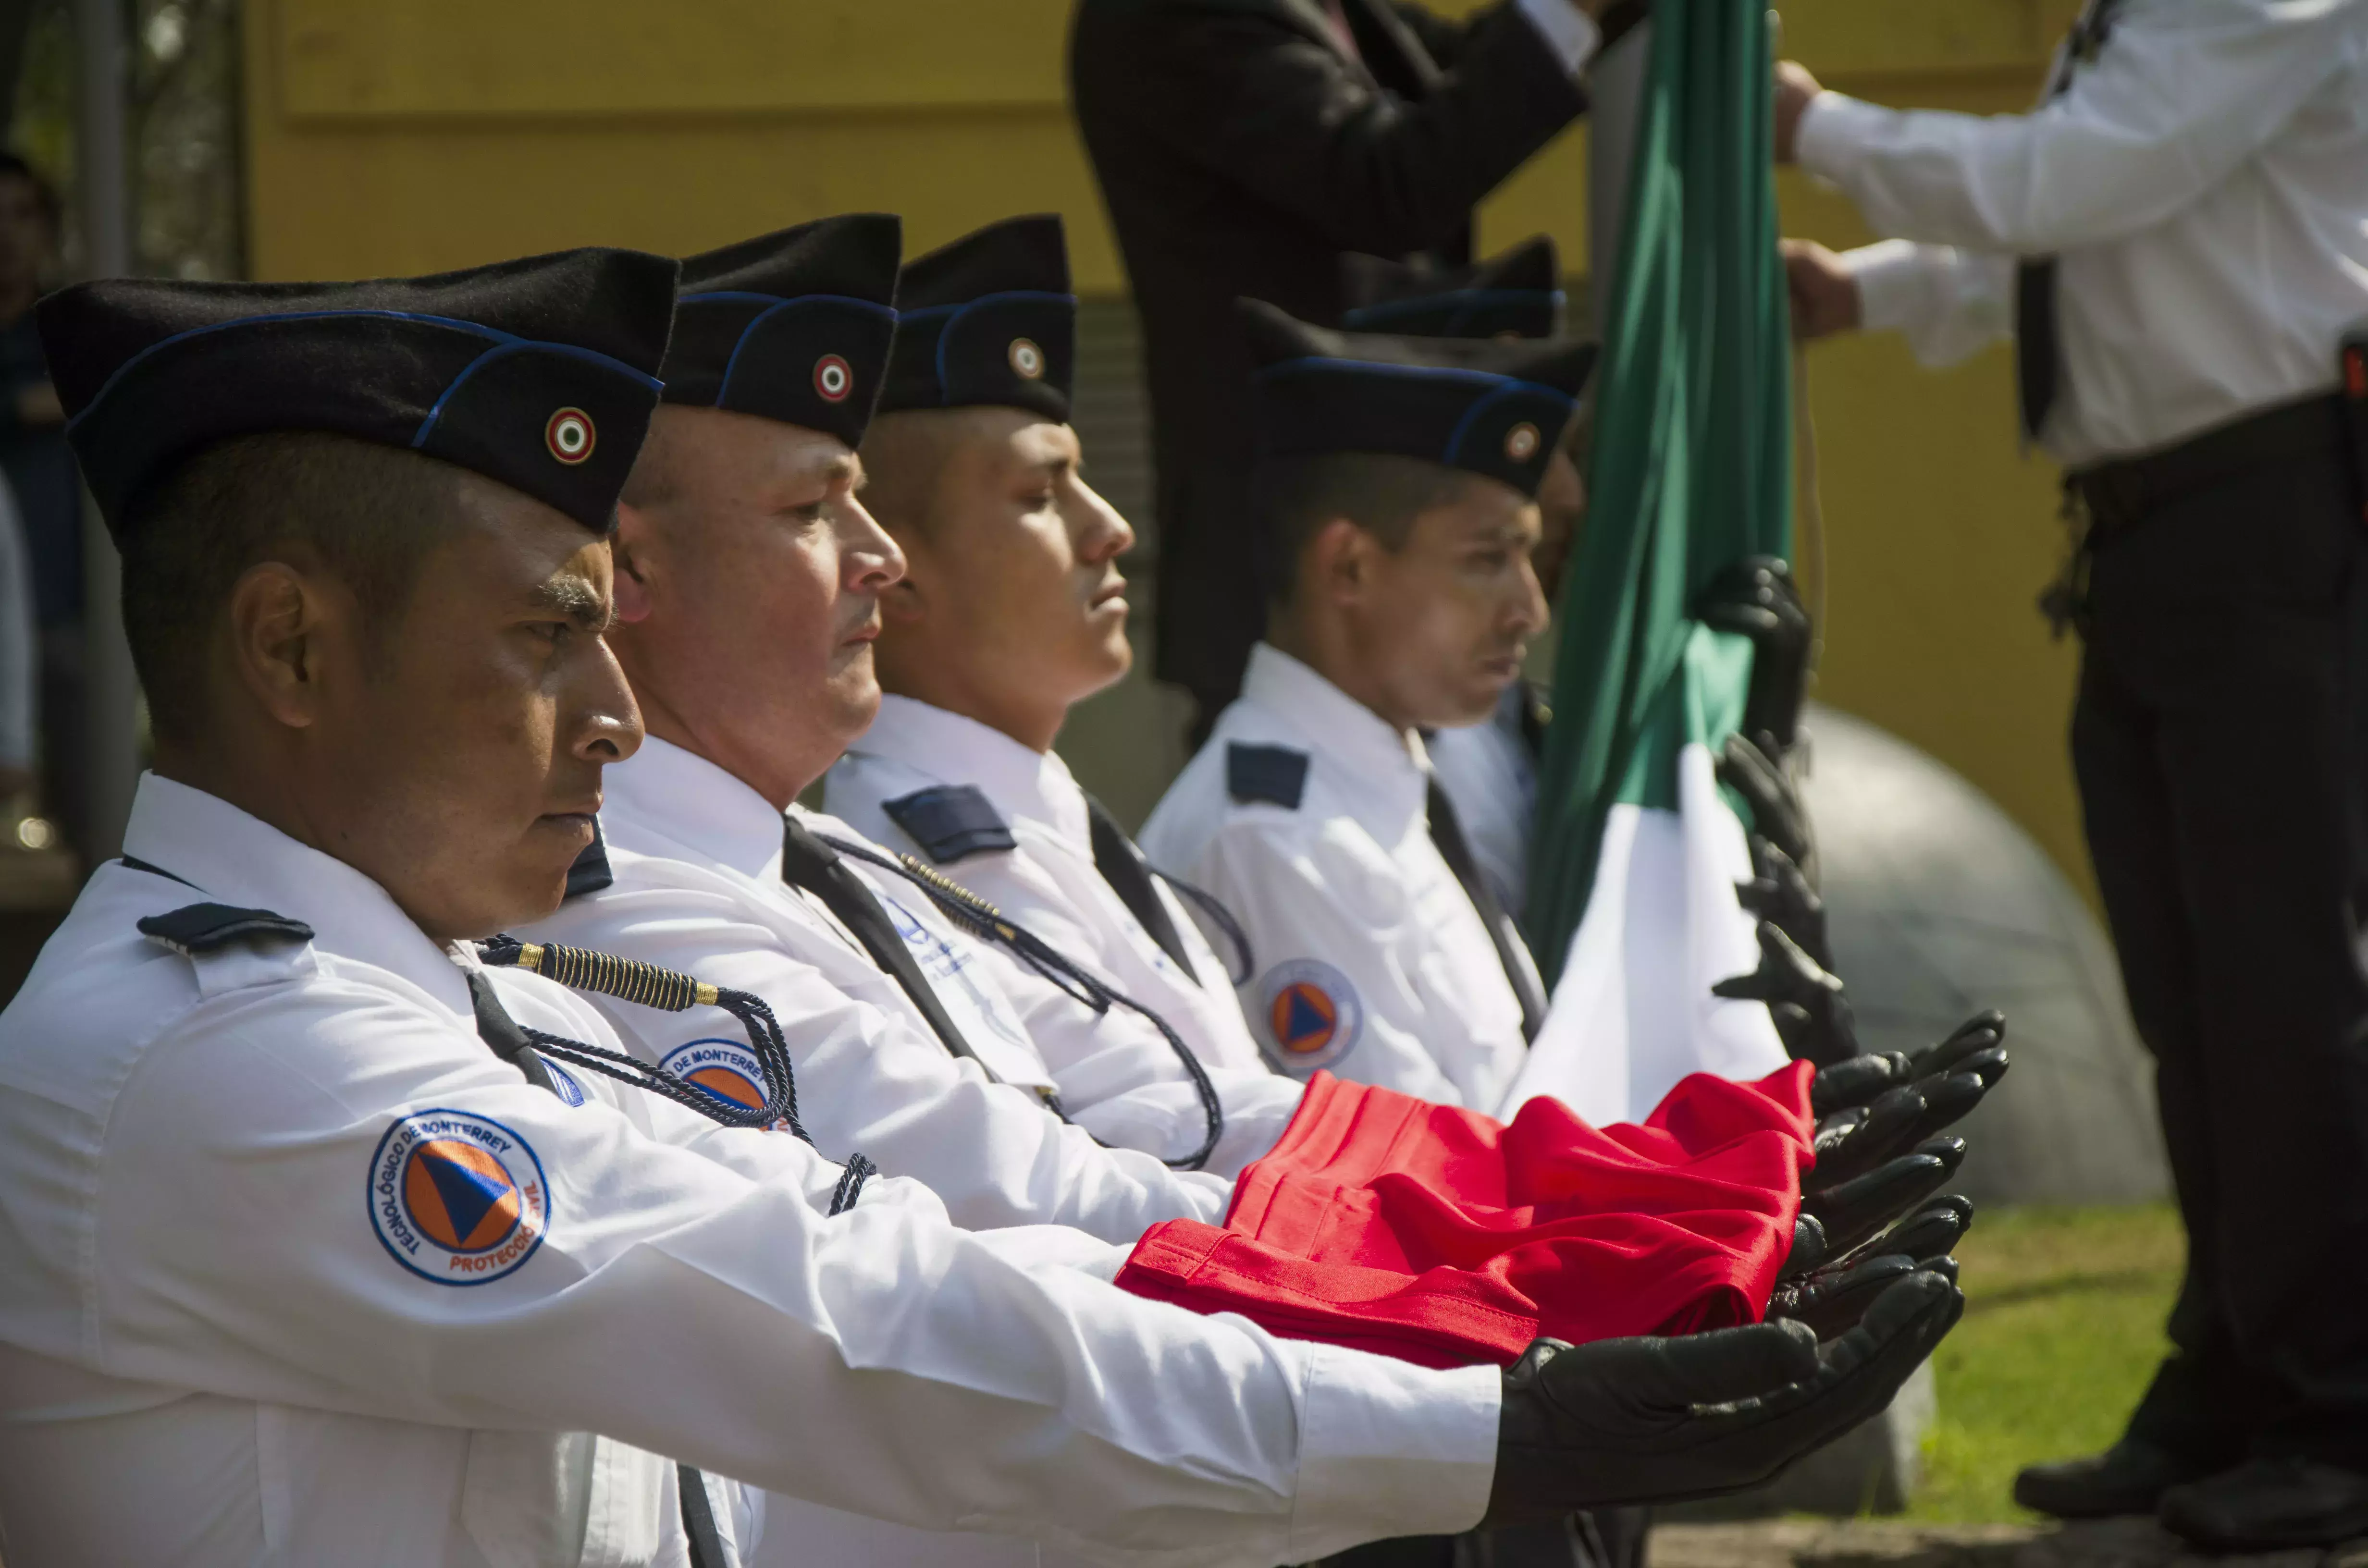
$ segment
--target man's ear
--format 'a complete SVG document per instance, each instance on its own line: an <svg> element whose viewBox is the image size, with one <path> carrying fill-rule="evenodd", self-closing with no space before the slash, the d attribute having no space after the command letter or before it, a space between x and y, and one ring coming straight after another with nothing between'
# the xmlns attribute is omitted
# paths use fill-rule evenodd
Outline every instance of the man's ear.
<svg viewBox="0 0 2368 1568"><path fill-rule="evenodd" d="M235 678L274 721L291 729L308 728L317 722L325 698L322 688L324 634L339 608L355 609L348 593L342 607L332 606L319 574L308 574L285 562L271 561L250 566L231 587L227 608L230 661Z"/></svg>
<svg viewBox="0 0 2368 1568"><path fill-rule="evenodd" d="M611 539L613 576L612 596L616 620L623 625L646 619L652 608L647 574L647 554L653 529L651 519L643 509L620 500L617 509L617 525Z"/></svg>
<svg viewBox="0 0 2368 1568"><path fill-rule="evenodd" d="M1346 517L1336 517L1317 528L1310 538L1303 554L1301 578L1307 589L1323 598L1336 602L1352 602L1361 597L1370 583L1377 541L1371 534Z"/></svg>

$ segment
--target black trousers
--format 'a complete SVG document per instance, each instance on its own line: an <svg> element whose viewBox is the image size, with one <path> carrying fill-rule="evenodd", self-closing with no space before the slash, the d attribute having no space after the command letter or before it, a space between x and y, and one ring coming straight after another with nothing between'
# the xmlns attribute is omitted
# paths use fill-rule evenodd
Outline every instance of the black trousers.
<svg viewBox="0 0 2368 1568"><path fill-rule="evenodd" d="M2089 846L2138 1031L2157 1061L2162 1125L2192 1254L2170 1329L2175 1348L2131 1422L2131 1435L2210 1463L2233 1462L2249 1453L2302 1453L2368 1471L2368 991L2351 896L2361 884L2362 660L2367 554L2345 467L2334 454L2245 472L2183 494L2098 541L2089 564L2085 653L2071 740Z"/></svg>
<svg viewBox="0 0 2368 1568"><path fill-rule="evenodd" d="M1468 1532L1461 1536L1405 1538L1378 1541L1325 1559L1323 1568L1644 1568L1651 1515L1646 1507L1612 1507L1575 1514L1562 1520Z"/></svg>

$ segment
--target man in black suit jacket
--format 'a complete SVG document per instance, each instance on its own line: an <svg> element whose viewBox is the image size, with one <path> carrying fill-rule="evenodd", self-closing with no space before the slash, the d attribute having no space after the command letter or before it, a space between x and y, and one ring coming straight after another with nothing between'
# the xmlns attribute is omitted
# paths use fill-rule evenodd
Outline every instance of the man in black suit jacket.
<svg viewBox="0 0 2368 1568"><path fill-rule="evenodd" d="M1403 0L1078 0L1069 61L1076 114L1124 255L1144 326L1156 429L1158 543L1156 674L1193 692L1203 728L1234 694L1264 617L1248 529L1247 384L1251 367L1233 304L1238 295L1269 301L1304 321L1337 323L1343 253L1468 260L1472 206L1586 108L1577 74L1602 38L1595 19L1611 0L1507 0L1463 23L1451 23Z"/></svg>

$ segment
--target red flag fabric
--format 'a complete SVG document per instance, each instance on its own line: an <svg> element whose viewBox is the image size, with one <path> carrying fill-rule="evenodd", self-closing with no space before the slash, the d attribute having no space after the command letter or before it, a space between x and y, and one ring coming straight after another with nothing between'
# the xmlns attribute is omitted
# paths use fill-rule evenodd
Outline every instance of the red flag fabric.
<svg viewBox="0 0 2368 1568"><path fill-rule="evenodd" d="M1156 1225L1139 1241L1116 1281L1122 1290L1207 1312L1236 1312L1280 1335L1349 1346L1433 1367L1512 1362L1542 1334L1576 1343L1626 1335L1686 1333L1759 1321L1792 1239L1803 1173L1813 1162L1808 1063L1795 1063L1753 1085L1698 1074L1679 1083L1643 1124L1593 1128L1554 1100L1530 1100L1510 1123L1319 1073L1275 1150L1243 1172L1223 1229L1182 1219Z"/></svg>

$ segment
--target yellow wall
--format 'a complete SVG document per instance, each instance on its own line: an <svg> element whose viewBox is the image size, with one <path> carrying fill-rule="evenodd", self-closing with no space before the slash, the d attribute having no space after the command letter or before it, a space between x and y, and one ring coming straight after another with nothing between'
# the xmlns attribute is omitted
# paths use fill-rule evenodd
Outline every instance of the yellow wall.
<svg viewBox="0 0 2368 1568"><path fill-rule="evenodd" d="M909 245L922 249L1011 211L1053 209L1068 218L1080 291L1118 292L1124 282L1063 101L1066 0L252 0L246 10L250 257L259 278L421 272L587 242L686 253L828 212L875 208L905 214ZM1996 350L1947 375L1921 371L1895 340L1820 347L1810 355L1825 501L1827 624L1819 696L1885 725L1956 766L2029 827L2085 887L2088 879L2063 744L2074 661L2030 608L2058 558L2051 472L2016 452L2009 357ZM2031 100L2066 0L1793 0L1783 7L1789 47L1834 85L1886 102L2007 112ZM1584 131L1562 137L1483 209L1483 247L1552 231L1575 266L1584 255ZM1781 187L1787 229L1839 245L1867 238L1846 202L1788 174Z"/></svg>

